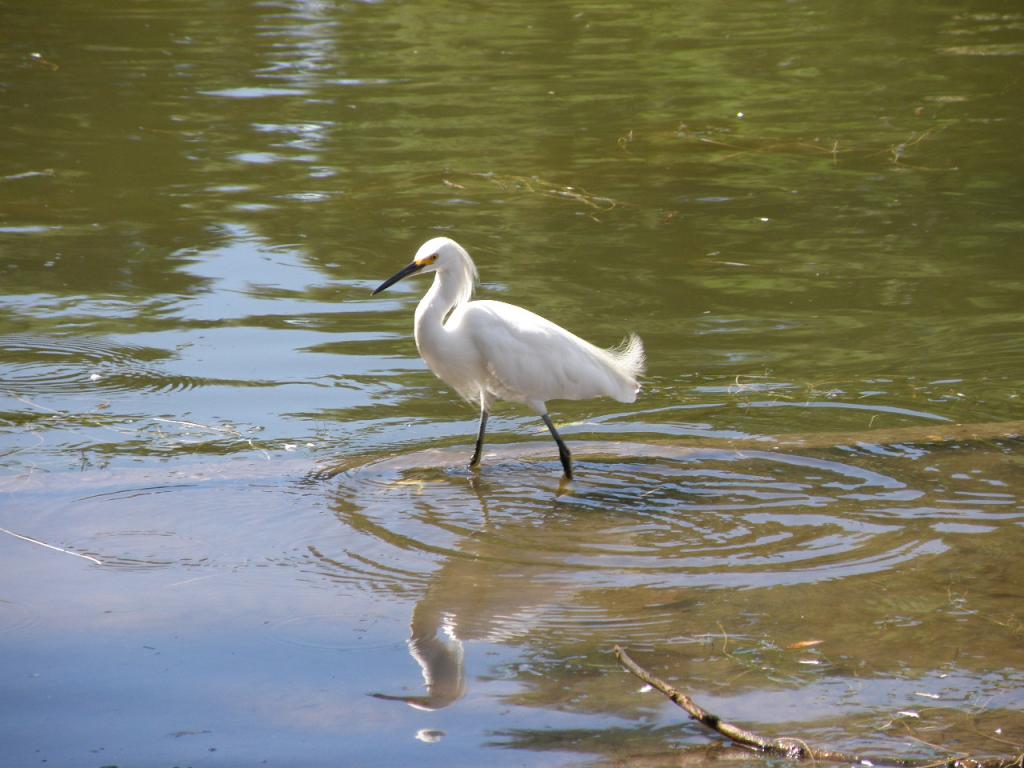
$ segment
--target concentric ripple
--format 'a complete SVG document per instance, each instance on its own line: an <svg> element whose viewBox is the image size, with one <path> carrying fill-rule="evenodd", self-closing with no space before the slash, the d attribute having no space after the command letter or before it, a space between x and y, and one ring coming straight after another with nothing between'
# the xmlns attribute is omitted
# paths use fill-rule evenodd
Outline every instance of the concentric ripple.
<svg viewBox="0 0 1024 768"><path fill-rule="evenodd" d="M232 551L222 544L224 522L219 513L226 501L215 487L183 483L128 488L123 490L81 496L38 519L40 538L58 542L69 550L98 560L103 568L130 571L216 567L231 563Z"/></svg>
<svg viewBox="0 0 1024 768"><path fill-rule="evenodd" d="M114 391L161 391L187 389L203 383L201 379L166 374L155 366L154 362L168 358L171 354L164 350L116 343L104 338L82 337L0 336L0 378L3 388L21 394L55 394L78 393L89 390Z"/></svg>
<svg viewBox="0 0 1024 768"><path fill-rule="evenodd" d="M31 608L19 603L4 599L0 599L0 634L23 629L30 626L38 620L38 614Z"/></svg>
<svg viewBox="0 0 1024 768"><path fill-rule="evenodd" d="M352 467L337 474L336 508L360 544L336 552L313 551L319 563L340 578L392 580L470 561L475 567L461 569L485 581L487 573L510 572L574 588L652 586L749 588L822 581L887 570L899 563L945 549L934 529L899 510L919 504L924 493L889 475L841 461L768 451L705 449L617 442L575 443L579 479L571 486L563 487L550 445L502 446L490 453L479 475L464 469L464 450L427 450Z"/></svg>

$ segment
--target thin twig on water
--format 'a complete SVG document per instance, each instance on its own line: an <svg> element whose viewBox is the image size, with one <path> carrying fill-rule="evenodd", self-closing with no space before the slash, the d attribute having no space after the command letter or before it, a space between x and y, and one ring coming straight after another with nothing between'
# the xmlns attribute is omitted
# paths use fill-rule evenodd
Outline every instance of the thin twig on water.
<svg viewBox="0 0 1024 768"><path fill-rule="evenodd" d="M634 661L620 646L615 645L614 654L626 670L645 683L658 690L686 712L692 718L711 730L723 735L737 745L769 757L875 766L881 765L902 768L1024 768L1024 753L1012 757L974 758L963 756L930 761L881 756L863 756L814 747L802 739L793 737L769 738L723 720L719 716L704 709L686 694L650 673Z"/></svg>
<svg viewBox="0 0 1024 768"><path fill-rule="evenodd" d="M94 557L69 550L17 533L5 528L0 527L0 532L21 540L31 543L62 553L74 556L88 560L98 565L102 565L101 561Z"/></svg>

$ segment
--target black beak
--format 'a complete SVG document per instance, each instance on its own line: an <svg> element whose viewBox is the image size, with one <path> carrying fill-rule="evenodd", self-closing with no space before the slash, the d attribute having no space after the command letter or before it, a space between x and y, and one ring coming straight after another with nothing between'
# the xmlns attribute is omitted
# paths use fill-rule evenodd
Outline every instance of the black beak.
<svg viewBox="0 0 1024 768"><path fill-rule="evenodd" d="M410 275L414 274L423 268L426 264L419 264L412 262L397 273L379 285L371 294L376 295L401 280Z"/></svg>

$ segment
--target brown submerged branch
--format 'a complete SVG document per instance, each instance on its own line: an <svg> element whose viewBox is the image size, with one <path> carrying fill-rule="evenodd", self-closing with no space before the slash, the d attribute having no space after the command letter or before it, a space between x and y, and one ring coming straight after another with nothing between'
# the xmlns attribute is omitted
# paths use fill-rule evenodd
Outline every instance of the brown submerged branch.
<svg viewBox="0 0 1024 768"><path fill-rule="evenodd" d="M803 739L790 737L769 738L723 720L719 716L704 709L686 694L650 673L631 658L624 649L616 645L613 650L616 657L626 670L645 683L656 689L685 711L689 716L709 729L727 738L735 744L770 758L781 758L790 760L858 764L866 766L893 766L897 768L1024 768L1024 753L1009 757L976 758L964 756L932 761L881 756L865 756L825 749L811 745Z"/></svg>

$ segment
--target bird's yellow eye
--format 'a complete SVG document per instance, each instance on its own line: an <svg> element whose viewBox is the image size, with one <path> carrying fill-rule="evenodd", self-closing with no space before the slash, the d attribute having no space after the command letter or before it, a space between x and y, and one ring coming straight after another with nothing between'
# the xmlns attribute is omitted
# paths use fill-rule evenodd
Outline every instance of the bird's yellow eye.
<svg viewBox="0 0 1024 768"><path fill-rule="evenodd" d="M439 255L435 253L416 262L418 266L426 266L435 263Z"/></svg>

